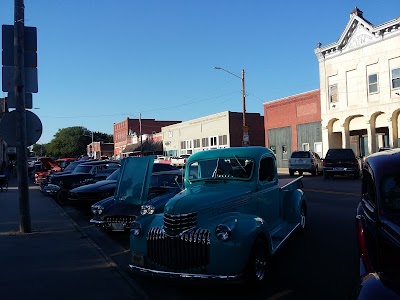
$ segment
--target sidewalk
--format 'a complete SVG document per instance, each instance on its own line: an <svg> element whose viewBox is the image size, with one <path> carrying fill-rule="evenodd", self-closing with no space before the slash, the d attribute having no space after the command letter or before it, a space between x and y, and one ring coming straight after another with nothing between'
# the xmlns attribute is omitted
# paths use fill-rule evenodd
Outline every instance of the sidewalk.
<svg viewBox="0 0 400 300"><path fill-rule="evenodd" d="M80 231L79 226L65 214L63 210L49 198L42 195L37 186L32 185L29 190L32 233L22 235L19 231L19 197L16 178L9 181L8 191L0 192L0 269L2 274L0 278L0 299L55 299L59 300L66 299L145 299L144 295L136 291L130 279L125 276L115 265L113 261L103 253L99 247Z"/></svg>

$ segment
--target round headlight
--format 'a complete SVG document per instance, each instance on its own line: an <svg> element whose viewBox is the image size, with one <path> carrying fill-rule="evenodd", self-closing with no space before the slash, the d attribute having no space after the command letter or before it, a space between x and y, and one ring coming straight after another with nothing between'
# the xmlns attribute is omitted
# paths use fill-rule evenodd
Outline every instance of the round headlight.
<svg viewBox="0 0 400 300"><path fill-rule="evenodd" d="M220 241L225 241L229 238L231 234L231 230L227 225L223 224L220 224L216 227L215 232L215 233L218 239L222 240Z"/></svg>
<svg viewBox="0 0 400 300"><path fill-rule="evenodd" d="M155 210L155 207L152 205L142 205L141 208L140 212L142 215L149 214L153 214Z"/></svg>
<svg viewBox="0 0 400 300"><path fill-rule="evenodd" d="M104 209L105 208L100 205L94 205L90 207L92 208L91 209L92 213L96 215L97 213L98 215L102 214L102 213Z"/></svg>
<svg viewBox="0 0 400 300"><path fill-rule="evenodd" d="M135 221L131 223L130 227L130 231L134 236L138 236L141 232L141 224L138 222Z"/></svg>

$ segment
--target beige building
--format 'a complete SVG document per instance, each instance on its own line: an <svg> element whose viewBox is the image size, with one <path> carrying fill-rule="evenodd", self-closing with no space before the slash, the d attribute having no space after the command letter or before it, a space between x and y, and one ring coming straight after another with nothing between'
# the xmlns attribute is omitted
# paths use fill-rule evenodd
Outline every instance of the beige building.
<svg viewBox="0 0 400 300"><path fill-rule="evenodd" d="M178 156L184 154L192 154L204 150L232 147L242 146L243 139L243 131L242 124L243 113L226 111L223 112L192 120L168 126L162 127L162 135L164 154L168 156ZM264 146L264 118L258 113L246 113L246 124L248 127L248 136L250 145Z"/></svg>
<svg viewBox="0 0 400 300"><path fill-rule="evenodd" d="M359 155L364 156L375 152L381 147L399 147L400 80L400 18L395 19L376 26L372 24L363 17L363 12L356 8L350 13L350 19L341 36L336 42L325 46L319 45L315 50L319 63L321 110L322 127L323 157L329 148L352 148Z"/></svg>

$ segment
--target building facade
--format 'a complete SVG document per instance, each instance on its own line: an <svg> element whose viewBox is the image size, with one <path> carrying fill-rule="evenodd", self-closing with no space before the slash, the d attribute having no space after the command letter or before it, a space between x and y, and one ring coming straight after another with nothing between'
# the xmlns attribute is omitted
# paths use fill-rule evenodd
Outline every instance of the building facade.
<svg viewBox="0 0 400 300"><path fill-rule="evenodd" d="M400 82L400 17L377 26L373 25L363 17L363 12L356 8L350 14L350 18L340 38L334 43L324 46L319 44L315 50L319 63L322 133L324 155L329 148L352 148L359 156L365 156L375 152L381 147L399 147Z"/></svg>
<svg viewBox="0 0 400 300"><path fill-rule="evenodd" d="M263 104L264 110L265 145L271 149L276 155L278 167L288 167L288 160L292 152L296 150L312 150L322 156L323 149L322 140L320 100L320 90L311 91L288 97L267 102Z"/></svg>
<svg viewBox="0 0 400 300"><path fill-rule="evenodd" d="M178 156L184 154L192 154L204 150L242 146L243 138L243 113L226 111L223 112L192 120L168 126L163 127L161 132L163 143L164 155L169 156ZM264 118L258 113L246 113L246 126L248 126L249 141L250 145L256 146L264 146L265 135L264 130Z"/></svg>
<svg viewBox="0 0 400 300"><path fill-rule="evenodd" d="M154 119L134 119L126 118L126 119L113 125L114 143L114 157L120 157L123 151L127 145L132 144L132 137L137 136L148 135L161 132L162 127L174 124L180 123L182 121L157 121Z"/></svg>

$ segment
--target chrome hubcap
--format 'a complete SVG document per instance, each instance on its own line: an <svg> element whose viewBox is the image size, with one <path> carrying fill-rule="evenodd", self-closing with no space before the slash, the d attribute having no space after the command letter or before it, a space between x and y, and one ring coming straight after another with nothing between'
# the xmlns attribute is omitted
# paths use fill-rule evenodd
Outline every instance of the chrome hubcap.
<svg viewBox="0 0 400 300"><path fill-rule="evenodd" d="M266 271L267 262L263 247L259 247L256 252L255 255L254 267L255 269L255 276L257 280L261 281L265 277Z"/></svg>
<svg viewBox="0 0 400 300"><path fill-rule="evenodd" d="M300 226L303 228L305 228L306 224L306 218L304 209L301 210L301 215Z"/></svg>

